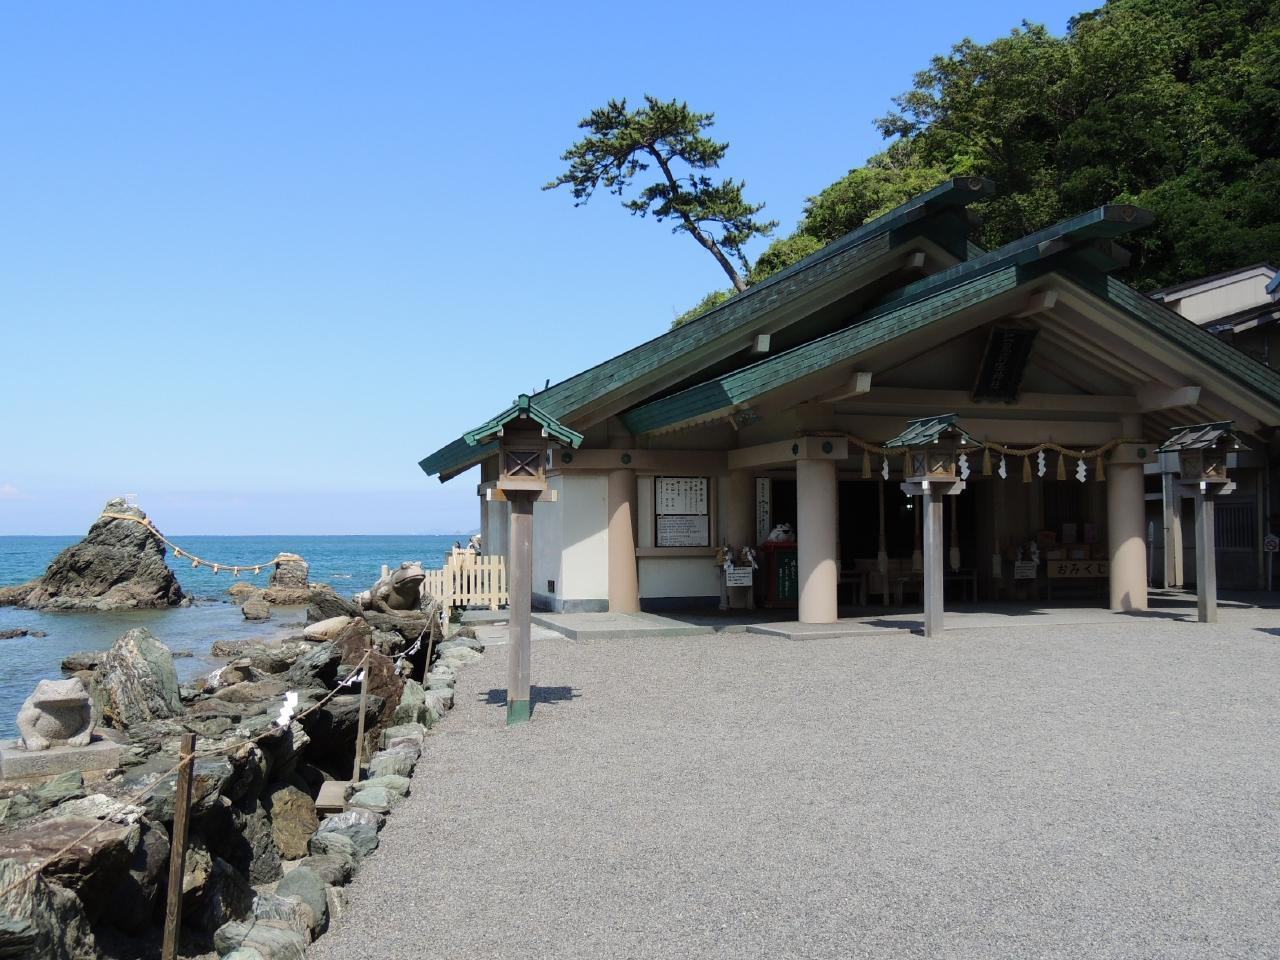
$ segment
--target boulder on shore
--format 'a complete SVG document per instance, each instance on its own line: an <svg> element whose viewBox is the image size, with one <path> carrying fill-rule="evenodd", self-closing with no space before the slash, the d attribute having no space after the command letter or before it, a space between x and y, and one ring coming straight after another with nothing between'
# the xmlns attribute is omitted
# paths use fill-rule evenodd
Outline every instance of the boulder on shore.
<svg viewBox="0 0 1280 960"><path fill-rule="evenodd" d="M119 638L103 657L92 683L91 693L104 725L119 728L150 720L167 719L177 716L183 711L172 654L167 647L143 628L135 628Z"/></svg>
<svg viewBox="0 0 1280 960"><path fill-rule="evenodd" d="M186 599L176 578L166 562L166 547L148 525L144 511L117 498L109 501L83 540L58 554L41 578L23 586L0 589L0 604L14 604L35 609L71 610L76 609L114 610L136 608L159 608L179 605Z"/></svg>

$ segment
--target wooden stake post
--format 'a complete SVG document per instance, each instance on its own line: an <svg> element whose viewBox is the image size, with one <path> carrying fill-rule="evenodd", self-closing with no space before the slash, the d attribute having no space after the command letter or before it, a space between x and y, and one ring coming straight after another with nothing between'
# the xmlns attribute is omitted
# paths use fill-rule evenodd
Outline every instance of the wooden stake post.
<svg viewBox="0 0 1280 960"><path fill-rule="evenodd" d="M507 725L519 724L530 719L530 687L533 506L538 494L527 492L509 494L510 511L509 542L511 565L509 600L509 642L507 716Z"/></svg>
<svg viewBox="0 0 1280 960"><path fill-rule="evenodd" d="M183 735L181 743L181 761L177 776L175 798L175 818L171 844L168 887L162 949L162 960L176 960L177 956L181 915L186 848L189 822L196 736L190 733Z"/></svg>

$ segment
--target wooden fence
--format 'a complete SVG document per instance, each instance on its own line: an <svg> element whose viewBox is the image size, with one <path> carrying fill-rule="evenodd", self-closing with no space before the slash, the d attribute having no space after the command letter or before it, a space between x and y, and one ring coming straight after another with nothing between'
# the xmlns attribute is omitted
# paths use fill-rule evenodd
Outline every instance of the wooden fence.
<svg viewBox="0 0 1280 960"><path fill-rule="evenodd" d="M443 569L428 570L424 586L427 593L440 600L446 607L485 606L495 610L508 603L508 588L504 557L480 555L469 549L455 547L446 558Z"/></svg>

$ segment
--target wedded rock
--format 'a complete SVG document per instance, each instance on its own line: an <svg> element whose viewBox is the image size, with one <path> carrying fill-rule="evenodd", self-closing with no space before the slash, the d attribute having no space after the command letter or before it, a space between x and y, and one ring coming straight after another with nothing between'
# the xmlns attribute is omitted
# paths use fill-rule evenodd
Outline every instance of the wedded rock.
<svg viewBox="0 0 1280 960"><path fill-rule="evenodd" d="M183 591L165 560L166 548L152 529L140 522L146 520L145 512L119 498L106 503L102 514L90 528L85 538L57 555L44 574L22 598L21 605L35 609L84 609L107 610L176 606L185 600ZM137 519L114 519L108 513Z"/></svg>
<svg viewBox="0 0 1280 960"><path fill-rule="evenodd" d="M309 841L319 828L319 821L314 802L309 795L295 787L286 785L279 785L268 792L267 805L270 810L273 834L277 848L284 859L294 860L307 856Z"/></svg>
<svg viewBox="0 0 1280 960"><path fill-rule="evenodd" d="M265 599L254 598L246 601L241 608L244 619L252 621L262 621L269 620L271 616L271 610L270 606Z"/></svg>
<svg viewBox="0 0 1280 960"><path fill-rule="evenodd" d="M309 563L299 555L291 553L282 553L277 556L275 563L275 568L271 575L269 582L269 587L297 588L306 589L308 585L309 571Z"/></svg>
<svg viewBox="0 0 1280 960"><path fill-rule="evenodd" d="M302 960L307 944L306 939L283 920L267 920L253 919L243 922L234 920L221 926L214 932L213 943L218 953L224 957L235 951L254 951L265 960Z"/></svg>
<svg viewBox="0 0 1280 960"><path fill-rule="evenodd" d="M98 954L94 937L79 900L75 894L38 875L0 899L0 958L39 958L43 960L97 960ZM0 890L27 874L28 864L10 859L0 859Z"/></svg>
<svg viewBox="0 0 1280 960"><path fill-rule="evenodd" d="M150 720L173 718L183 712L172 654L167 647L143 628L134 628L119 638L105 654L92 685L91 694L105 726L120 728Z"/></svg>
<svg viewBox="0 0 1280 960"><path fill-rule="evenodd" d="M308 625L303 632L303 637L308 640L319 641L326 641L335 639L354 618L340 615L328 618Z"/></svg>

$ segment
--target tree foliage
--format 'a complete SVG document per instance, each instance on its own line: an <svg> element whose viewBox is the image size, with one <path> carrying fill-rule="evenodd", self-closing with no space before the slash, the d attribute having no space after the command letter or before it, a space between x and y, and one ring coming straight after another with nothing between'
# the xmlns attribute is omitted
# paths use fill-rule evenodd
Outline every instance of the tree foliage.
<svg viewBox="0 0 1280 960"><path fill-rule="evenodd" d="M949 176L984 175L996 181L998 194L976 207L984 220L976 240L988 247L999 246L1069 216L1108 202L1134 203L1154 211L1156 224L1125 239L1136 256L1122 278L1145 290L1259 261L1280 261L1280 0L1113 0L1073 19L1062 37L1029 22L986 45L964 39L944 55L934 57L876 125L891 145L809 200L803 219L793 235L775 241L758 260L749 280L756 282Z"/></svg>
<svg viewBox="0 0 1280 960"><path fill-rule="evenodd" d="M621 204L636 216L652 215L658 221L674 220L673 232L687 232L714 257L738 291L745 289L750 266L744 246L754 237L769 235L777 223L756 218L765 204L750 204L743 198L744 182L728 178L716 182L705 172L718 167L729 147L704 135L714 125L714 114L692 112L686 103L661 101L646 94L644 106L629 110L625 99L609 101L604 107L593 110L578 126L588 134L562 154L569 168L542 189L570 186L577 206L586 203L596 190L602 188L622 199L638 177L653 169L657 177Z"/></svg>

